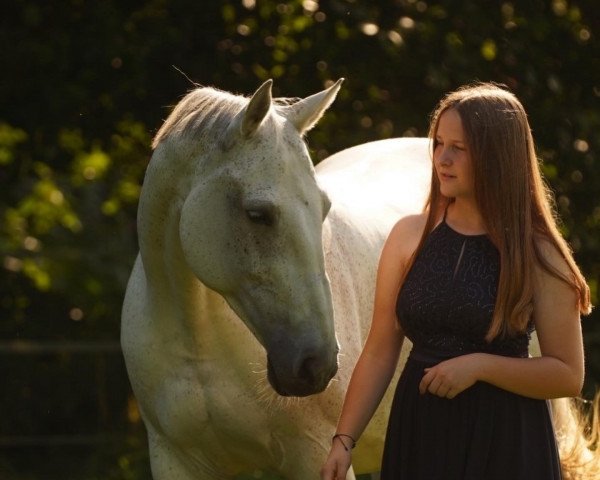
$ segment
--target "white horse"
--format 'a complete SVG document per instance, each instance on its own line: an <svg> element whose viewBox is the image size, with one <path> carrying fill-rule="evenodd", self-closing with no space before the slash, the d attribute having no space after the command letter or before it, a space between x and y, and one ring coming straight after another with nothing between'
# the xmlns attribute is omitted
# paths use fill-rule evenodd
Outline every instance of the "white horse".
<svg viewBox="0 0 600 480"><path fill-rule="evenodd" d="M243 472L271 471L290 480L316 479L329 447L351 371L366 337L370 321L376 265L384 241L393 223L401 216L421 210L429 187L430 167L427 139L399 139L370 143L334 155L313 169L302 135L316 124L337 94L341 81L324 91L298 101L272 100L270 80L261 86L250 99L207 88L193 90L177 105L156 136L140 199L138 222L140 251L129 281L123 308L121 341L128 371L148 433L152 472L155 480L230 479ZM354 466L356 472L377 472L390 399L390 391L355 449ZM404 363L408 343L399 364Z"/></svg>

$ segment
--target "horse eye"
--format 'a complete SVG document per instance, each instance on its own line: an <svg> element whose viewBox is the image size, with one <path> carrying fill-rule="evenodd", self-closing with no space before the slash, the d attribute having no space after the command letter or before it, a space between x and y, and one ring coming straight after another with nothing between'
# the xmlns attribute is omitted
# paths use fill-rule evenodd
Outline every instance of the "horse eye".
<svg viewBox="0 0 600 480"><path fill-rule="evenodd" d="M246 213L250 221L256 224L259 224L267 226L272 226L274 223L274 217L273 213L268 210L264 209L247 209Z"/></svg>

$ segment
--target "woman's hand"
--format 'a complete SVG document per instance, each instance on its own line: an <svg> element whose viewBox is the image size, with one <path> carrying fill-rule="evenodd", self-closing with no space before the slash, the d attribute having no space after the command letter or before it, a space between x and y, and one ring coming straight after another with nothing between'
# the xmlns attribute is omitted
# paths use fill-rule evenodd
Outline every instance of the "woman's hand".
<svg viewBox="0 0 600 480"><path fill-rule="evenodd" d="M443 361L432 367L424 369L425 373L419 385L419 390L422 395L428 392L437 396L451 399L474 384L478 379L478 353L459 356Z"/></svg>
<svg viewBox="0 0 600 480"><path fill-rule="evenodd" d="M351 464L351 451L344 448L344 447L338 439L334 439L329 455L321 470L320 474L321 480L346 480L346 476Z"/></svg>

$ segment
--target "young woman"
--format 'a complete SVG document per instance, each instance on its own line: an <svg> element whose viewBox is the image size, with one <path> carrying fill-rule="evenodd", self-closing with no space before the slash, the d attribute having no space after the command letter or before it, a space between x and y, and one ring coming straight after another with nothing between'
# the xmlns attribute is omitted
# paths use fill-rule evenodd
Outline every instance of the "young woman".
<svg viewBox="0 0 600 480"><path fill-rule="evenodd" d="M373 318L369 336L353 372L330 453L321 474L323 480L344 480L351 461L351 446L360 436L380 402L394 372L405 335L414 345L398 384L391 409L381 471L381 480L550 480L562 478L547 399L579 395L584 377L584 357L579 315L591 311L589 289L557 227L549 193L542 179L524 107L512 93L492 83L464 87L444 97L433 114L430 130L433 162L431 192L423 214L402 218L392 230L382 252L377 278ZM531 331L536 330L542 355L536 358L529 357L528 347Z"/></svg>

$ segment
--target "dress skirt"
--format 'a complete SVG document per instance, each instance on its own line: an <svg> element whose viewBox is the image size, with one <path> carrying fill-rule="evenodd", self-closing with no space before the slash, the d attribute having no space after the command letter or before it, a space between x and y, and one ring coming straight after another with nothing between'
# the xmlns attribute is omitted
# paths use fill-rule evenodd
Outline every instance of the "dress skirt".
<svg viewBox="0 0 600 480"><path fill-rule="evenodd" d="M425 368L437 363L413 353L407 362L396 389L390 415L382 463L381 480L557 480L562 478L554 432L547 401L528 398L503 390L480 381L451 400L428 393L421 395L418 389Z"/></svg>

